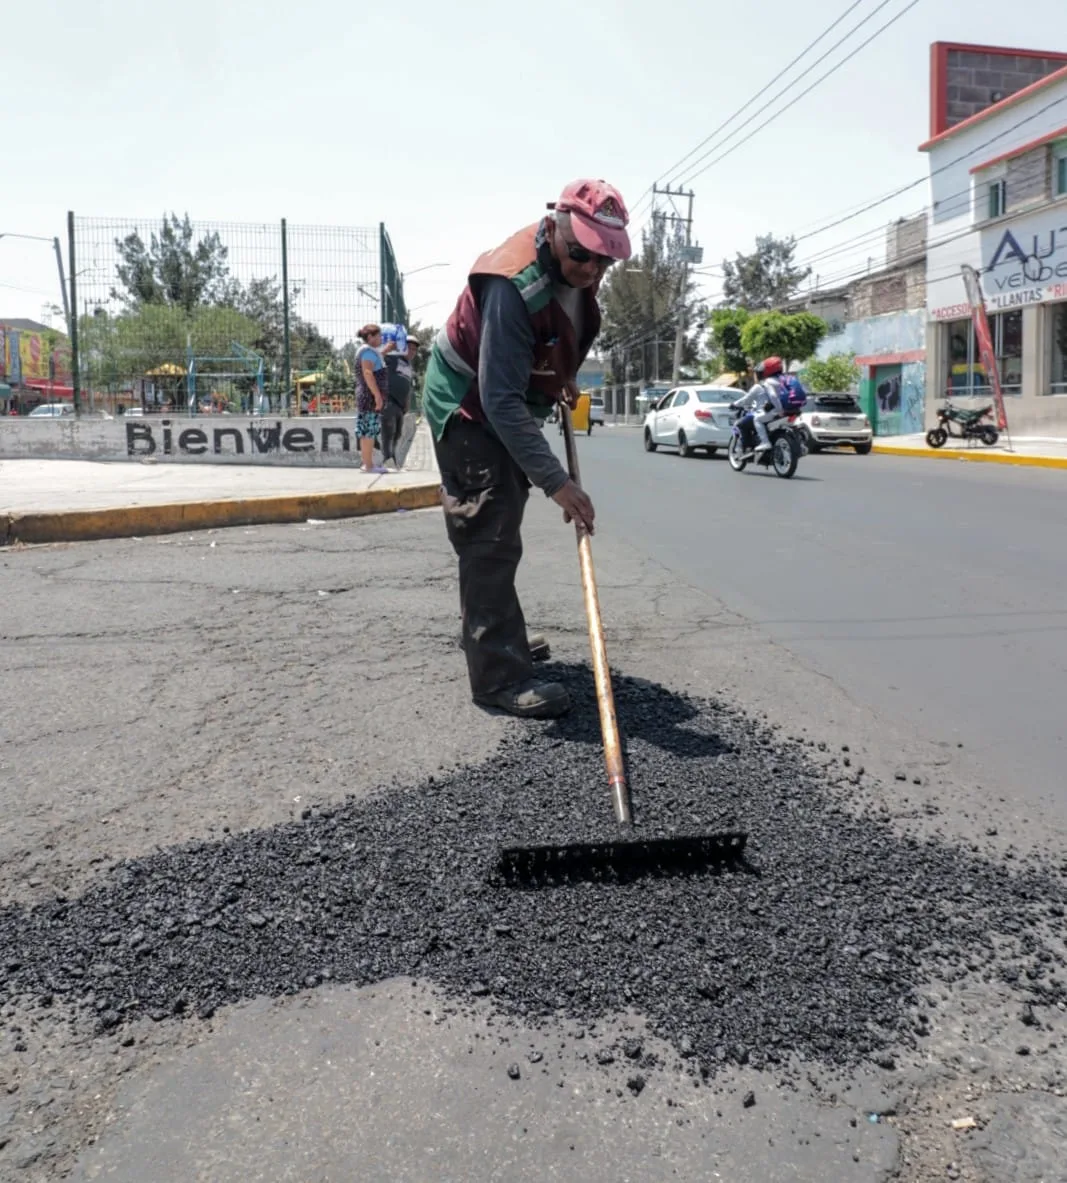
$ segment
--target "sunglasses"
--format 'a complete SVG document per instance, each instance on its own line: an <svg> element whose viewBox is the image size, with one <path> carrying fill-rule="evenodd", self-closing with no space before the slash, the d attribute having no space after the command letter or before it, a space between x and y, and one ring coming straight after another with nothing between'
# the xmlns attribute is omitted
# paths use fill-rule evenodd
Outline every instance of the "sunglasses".
<svg viewBox="0 0 1067 1183"><path fill-rule="evenodd" d="M568 256L570 260L579 264L586 264L592 261L596 262L598 266L604 269L608 268L616 262L614 258L592 252L578 244L564 239L567 249Z"/></svg>

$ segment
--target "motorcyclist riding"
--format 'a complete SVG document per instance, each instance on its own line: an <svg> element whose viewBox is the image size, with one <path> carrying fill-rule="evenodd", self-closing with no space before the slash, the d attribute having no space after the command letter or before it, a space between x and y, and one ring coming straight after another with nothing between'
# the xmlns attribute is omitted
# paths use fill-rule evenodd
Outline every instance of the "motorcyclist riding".
<svg viewBox="0 0 1067 1183"><path fill-rule="evenodd" d="M758 443L752 455L762 453L770 449L770 443L767 424L783 414L778 376L783 373L784 367L780 358L772 357L760 362L755 368L757 382L744 394L731 405L732 409L746 411L739 422L744 436L746 422L751 422L757 434Z"/></svg>
<svg viewBox="0 0 1067 1183"><path fill-rule="evenodd" d="M759 440L755 453L759 454L771 448L767 425L782 414L779 379L785 368L780 357L772 356L759 363L755 371L757 382L748 392L753 411L753 421Z"/></svg>

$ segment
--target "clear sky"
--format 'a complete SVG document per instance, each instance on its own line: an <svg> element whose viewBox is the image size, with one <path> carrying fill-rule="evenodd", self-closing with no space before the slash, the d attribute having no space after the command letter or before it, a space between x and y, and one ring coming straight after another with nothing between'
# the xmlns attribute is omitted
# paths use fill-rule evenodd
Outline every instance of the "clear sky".
<svg viewBox="0 0 1067 1183"><path fill-rule="evenodd" d="M384 219L404 272L445 261L408 279L405 294L415 317L438 324L446 317L475 255L538 216L567 180L586 174L615 182L633 208L653 181L686 176L669 170L848 8L848 0L765 0L730 6L670 0L536 6L469 0L364 7L331 0L192 0L166 7L137 0L39 0L4 12L4 165L0 194L0 231L65 237L65 214L147 216L173 210L204 220L372 225ZM928 132L929 44L938 39L1067 51L1062 0L1023 0L1013 5L960 5L954 0L919 0L915 7L769 127L753 135L764 114L724 148L750 136L731 156L694 178L694 231L708 264L751 246L756 233L799 234L925 174L926 158L915 150ZM39 317L43 303L60 303L54 261L47 244L0 239L0 315ZM926 203L926 186L800 246L800 258L831 249ZM813 81L910 2L890 1L807 77ZM823 278L846 272L883 249L879 235L815 264ZM883 1L862 0L805 61L814 60ZM774 98L773 88L739 118L738 123ZM706 294L714 299L718 283L706 274Z"/></svg>

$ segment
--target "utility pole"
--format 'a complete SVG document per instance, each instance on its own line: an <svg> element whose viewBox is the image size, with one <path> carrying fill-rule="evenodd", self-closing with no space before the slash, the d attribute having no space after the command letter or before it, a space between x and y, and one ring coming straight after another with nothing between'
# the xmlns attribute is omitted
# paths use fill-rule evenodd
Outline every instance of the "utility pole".
<svg viewBox="0 0 1067 1183"><path fill-rule="evenodd" d="M663 189L653 185L653 198L662 195L671 199L671 208L675 209L674 198L687 198L687 213L684 218L678 213L658 215L675 222L683 222L685 226L685 241L676 310L676 328L672 376L672 385L677 385L679 381L685 330L685 298L687 290L690 264L702 262L702 248L692 246L692 223L694 194L692 190L685 191L680 187L674 191L669 185Z"/></svg>

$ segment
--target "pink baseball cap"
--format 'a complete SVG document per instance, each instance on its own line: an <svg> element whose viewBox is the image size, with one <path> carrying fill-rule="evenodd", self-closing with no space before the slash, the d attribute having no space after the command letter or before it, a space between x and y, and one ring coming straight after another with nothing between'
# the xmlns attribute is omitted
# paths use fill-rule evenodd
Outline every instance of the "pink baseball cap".
<svg viewBox="0 0 1067 1183"><path fill-rule="evenodd" d="M581 179L567 185L558 200L549 207L571 215L571 226L578 243L589 251L615 259L625 260L631 258L632 248L626 229L629 219L628 211L619 191L603 180Z"/></svg>

